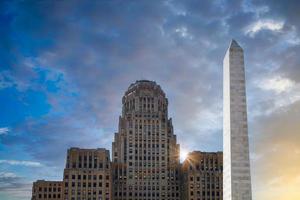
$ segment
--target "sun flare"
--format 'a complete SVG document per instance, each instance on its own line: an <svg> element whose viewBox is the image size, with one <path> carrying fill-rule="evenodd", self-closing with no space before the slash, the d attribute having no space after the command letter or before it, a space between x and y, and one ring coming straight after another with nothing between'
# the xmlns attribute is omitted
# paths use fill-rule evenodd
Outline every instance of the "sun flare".
<svg viewBox="0 0 300 200"><path fill-rule="evenodd" d="M180 152L180 159L182 163L187 157L188 155L188 150L184 149L181 149Z"/></svg>

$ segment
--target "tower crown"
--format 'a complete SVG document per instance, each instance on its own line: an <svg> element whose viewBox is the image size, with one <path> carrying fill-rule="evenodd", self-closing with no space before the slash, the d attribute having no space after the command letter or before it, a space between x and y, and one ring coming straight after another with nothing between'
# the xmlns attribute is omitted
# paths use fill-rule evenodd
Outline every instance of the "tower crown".
<svg viewBox="0 0 300 200"><path fill-rule="evenodd" d="M137 80L136 82L131 84L126 91L124 96L126 96L132 93L133 92L137 92L141 90L152 90L159 93L163 96L165 97L165 93L164 92L161 88L155 81L145 80Z"/></svg>
<svg viewBox="0 0 300 200"><path fill-rule="evenodd" d="M167 116L167 113L168 101L164 92L161 88L155 81L145 80L138 80L134 83L133 83L129 86L122 99L123 109L123 110L122 114L125 115L126 113L129 114L133 112L143 112L152 113L157 112L156 115L159 112L163 112L163 114Z"/></svg>

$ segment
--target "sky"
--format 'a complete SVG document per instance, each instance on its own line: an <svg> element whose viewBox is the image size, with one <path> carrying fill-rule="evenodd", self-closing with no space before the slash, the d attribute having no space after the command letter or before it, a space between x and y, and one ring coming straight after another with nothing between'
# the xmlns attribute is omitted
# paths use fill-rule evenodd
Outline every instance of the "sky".
<svg viewBox="0 0 300 200"><path fill-rule="evenodd" d="M187 151L199 150L204 151L222 151L222 66L223 58L232 38L236 39L243 48L245 53L246 78L253 200L300 200L300 112L300 1L294 0L254 0L234 1L222 0L175 0L157 1L139 0L127 1L123 0L75 1L4 1L0 3L0 181L0 200L30 199L32 182L38 179L55 180L62 180L63 171L67 149L74 146L85 148L103 147L110 149L114 134L118 128L118 118L121 113L121 98L130 84L140 79L154 80L163 88L169 100L169 115L173 120L174 130L181 148Z"/></svg>

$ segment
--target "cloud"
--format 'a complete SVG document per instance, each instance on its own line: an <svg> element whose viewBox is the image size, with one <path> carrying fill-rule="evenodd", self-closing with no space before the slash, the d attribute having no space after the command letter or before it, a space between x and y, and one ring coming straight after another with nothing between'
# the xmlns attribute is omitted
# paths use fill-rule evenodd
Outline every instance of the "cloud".
<svg viewBox="0 0 300 200"><path fill-rule="evenodd" d="M44 166L42 164L38 162L30 161L14 160L0 160L0 164L16 165L22 166L33 167L40 167Z"/></svg>
<svg viewBox="0 0 300 200"><path fill-rule="evenodd" d="M17 177L14 173L8 172L0 172L0 176L1 180L4 179L17 178Z"/></svg>
<svg viewBox="0 0 300 200"><path fill-rule="evenodd" d="M17 176L15 173L9 172L0 172L0 191L2 191L9 188L13 187L19 180L20 182L21 177Z"/></svg>
<svg viewBox="0 0 300 200"><path fill-rule="evenodd" d="M255 82L256 92L254 95L253 100L251 98L250 102L254 105L249 105L251 112L248 112L253 119L259 116L265 116L269 115L270 117L278 112L283 112L296 102L300 100L300 84L295 81L285 77L284 75L278 75L277 72L273 75L268 75L265 77L258 78Z"/></svg>
<svg viewBox="0 0 300 200"><path fill-rule="evenodd" d="M267 78L258 83L258 87L259 87L264 90L271 90L277 93L287 92L292 89L295 85L295 83L291 80L287 78L285 78L278 76L274 76L276 77Z"/></svg>
<svg viewBox="0 0 300 200"><path fill-rule="evenodd" d="M284 26L284 22L283 21L279 21L266 19L266 20L261 19L251 24L244 30L245 34L251 36L249 37L254 37L256 33L263 30L278 31L282 30L283 26Z"/></svg>
<svg viewBox="0 0 300 200"><path fill-rule="evenodd" d="M0 130L0 135L5 135L6 134L11 130L7 127L1 127Z"/></svg>
<svg viewBox="0 0 300 200"><path fill-rule="evenodd" d="M180 27L178 28L175 29L176 34L177 32L179 36L183 38L193 39L193 36L189 34L189 33L186 27Z"/></svg>
<svg viewBox="0 0 300 200"><path fill-rule="evenodd" d="M0 191L2 194L6 194L10 196L10 197L14 197L30 199L31 195L31 191L32 183L29 183L23 180L23 178L18 176L14 173L10 172L0 172Z"/></svg>

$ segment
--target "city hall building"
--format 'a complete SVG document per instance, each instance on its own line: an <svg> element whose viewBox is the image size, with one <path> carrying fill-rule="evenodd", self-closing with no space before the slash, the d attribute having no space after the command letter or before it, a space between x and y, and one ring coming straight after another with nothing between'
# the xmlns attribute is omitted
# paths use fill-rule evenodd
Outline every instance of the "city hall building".
<svg viewBox="0 0 300 200"><path fill-rule="evenodd" d="M147 80L139 80L129 86L122 99L122 112L119 118L119 124L118 131L115 135L112 145L112 159L108 150L102 148L94 149L90 149L70 148L67 153L63 181L51 181L39 180L33 184L32 196L32 200L120 200L220 200L222 199L222 152L211 153L199 152L191 152L182 164L180 162L180 148L176 136L173 131L172 119L168 117L168 100L163 90L156 82Z"/></svg>

